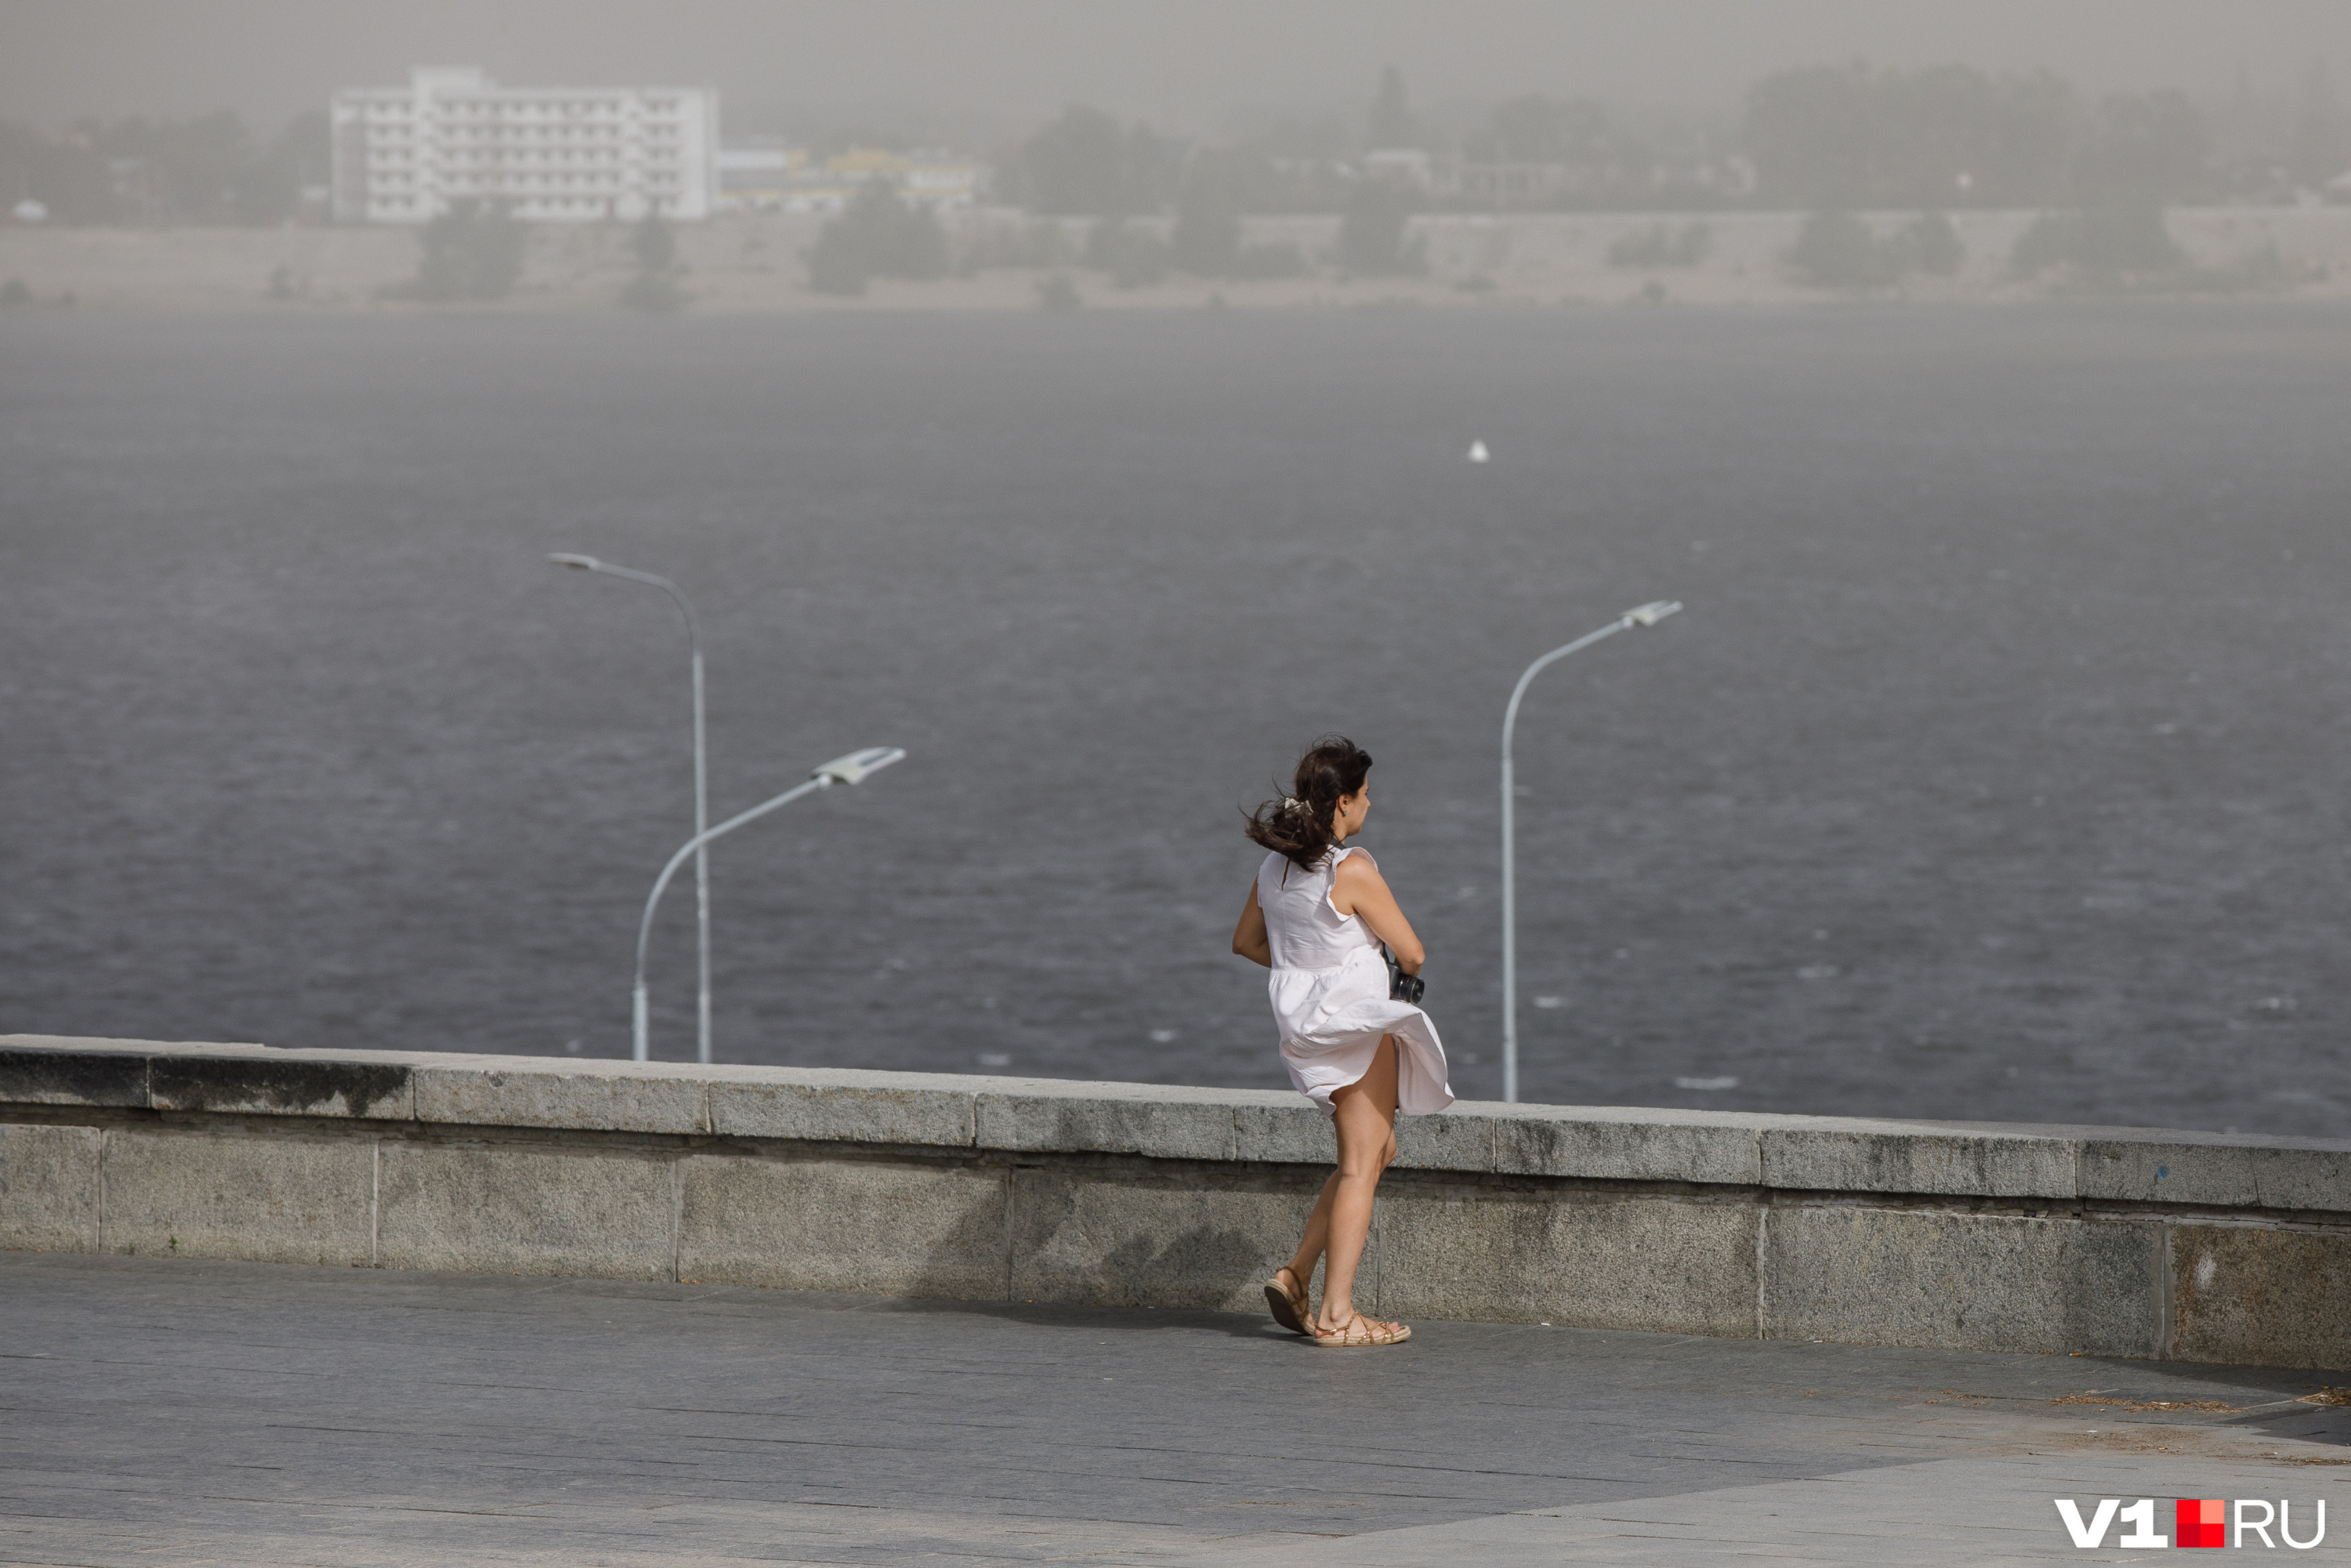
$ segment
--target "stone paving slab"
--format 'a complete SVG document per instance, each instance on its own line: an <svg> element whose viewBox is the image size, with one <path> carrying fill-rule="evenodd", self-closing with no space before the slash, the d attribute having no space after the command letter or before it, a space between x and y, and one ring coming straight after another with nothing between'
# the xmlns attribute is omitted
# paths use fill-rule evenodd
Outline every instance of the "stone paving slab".
<svg viewBox="0 0 2351 1568"><path fill-rule="evenodd" d="M64 1564L575 1564L1087 1563L1206 1568L1229 1563L1699 1563L1732 1557L1846 1563L2098 1560L2066 1542L2053 1495L2351 1497L2351 1412L2298 1403L2316 1384L2304 1374L2190 1365L1426 1322L1405 1347L1329 1353L1231 1313L962 1304L702 1286L26 1253L0 1254L0 1563Z"/></svg>
<svg viewBox="0 0 2351 1568"><path fill-rule="evenodd" d="M2351 1523L2341 1517L2351 1482L2337 1470L2295 1472L2276 1461L2030 1454L2002 1458L1949 1459L1622 1503L1586 1504L1313 1542L1255 1543L1185 1557L1185 1568L1257 1568L1276 1563L1376 1568L1467 1563L1482 1568L1550 1568L1560 1563L1677 1564L1729 1561L1876 1565L2145 1562L2145 1552L2118 1546L2129 1525L2110 1524L2098 1549L2076 1547L2055 1511L2056 1497L2072 1497L2084 1519L2093 1518L2095 1498L2157 1498L2156 1533L2173 1538L2172 1505L2182 1490L2199 1497L2291 1499L2294 1536L2308 1541L2317 1521L2310 1502L2328 1500L2326 1528L2312 1561L2351 1555ZM2262 1551L2261 1536L2248 1534L2243 1547Z"/></svg>

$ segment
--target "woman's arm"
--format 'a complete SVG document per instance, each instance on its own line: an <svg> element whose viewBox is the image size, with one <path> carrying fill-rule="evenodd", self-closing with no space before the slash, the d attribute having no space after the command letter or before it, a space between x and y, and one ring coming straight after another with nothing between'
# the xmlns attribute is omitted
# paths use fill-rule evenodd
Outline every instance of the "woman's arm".
<svg viewBox="0 0 2351 1568"><path fill-rule="evenodd" d="M1367 854L1355 853L1343 860L1336 870L1331 901L1340 913L1359 917L1387 947L1405 975L1417 974L1425 962L1425 950L1385 882Z"/></svg>
<svg viewBox="0 0 2351 1568"><path fill-rule="evenodd" d="M1259 902L1256 884L1253 879L1246 904L1234 935L1232 951L1261 966L1271 968L1270 938L1263 913Z"/></svg>

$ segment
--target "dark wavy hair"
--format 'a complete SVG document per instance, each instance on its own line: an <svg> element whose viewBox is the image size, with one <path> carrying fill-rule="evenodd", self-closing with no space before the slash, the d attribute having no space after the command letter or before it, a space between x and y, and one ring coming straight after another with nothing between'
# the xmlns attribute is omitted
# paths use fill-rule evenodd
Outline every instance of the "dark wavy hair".
<svg viewBox="0 0 2351 1568"><path fill-rule="evenodd" d="M1334 845L1333 820L1340 798L1361 791L1374 758L1343 736L1326 735L1315 740L1297 763L1290 793L1283 799L1266 801L1248 816L1247 836L1260 846L1283 855L1303 870L1315 870Z"/></svg>

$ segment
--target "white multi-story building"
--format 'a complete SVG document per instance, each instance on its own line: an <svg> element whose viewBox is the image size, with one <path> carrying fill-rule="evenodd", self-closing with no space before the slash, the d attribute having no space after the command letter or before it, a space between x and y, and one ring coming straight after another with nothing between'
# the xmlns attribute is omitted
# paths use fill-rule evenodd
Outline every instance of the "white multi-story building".
<svg viewBox="0 0 2351 1568"><path fill-rule="evenodd" d="M524 220L551 222L633 219L655 211L666 219L700 220L716 210L719 105L716 89L649 88L506 88L472 68L420 68L405 88L343 89L332 98L333 214L340 222L420 223L466 199L496 204Z"/></svg>

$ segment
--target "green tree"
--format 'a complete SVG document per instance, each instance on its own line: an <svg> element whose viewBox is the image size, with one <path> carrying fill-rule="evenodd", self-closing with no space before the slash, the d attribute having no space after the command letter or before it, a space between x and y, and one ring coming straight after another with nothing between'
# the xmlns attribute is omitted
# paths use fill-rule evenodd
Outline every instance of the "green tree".
<svg viewBox="0 0 2351 1568"><path fill-rule="evenodd" d="M810 287L820 292L852 295L862 293L873 277L924 279L944 277L948 267L945 233L933 213L906 204L886 180L873 179L862 186L841 213L825 224L809 255Z"/></svg>
<svg viewBox="0 0 2351 1568"><path fill-rule="evenodd" d="M118 208L106 159L82 137L51 138L23 125L0 120L0 192L8 193L7 205L28 198L42 203L54 221L73 225L97 225L119 221Z"/></svg>
<svg viewBox="0 0 2351 1568"><path fill-rule="evenodd" d="M1384 68L1369 113L1369 133L1374 148L1407 148L1420 145L1421 131L1409 105L1404 82L1399 70L1393 64Z"/></svg>
<svg viewBox="0 0 2351 1568"><path fill-rule="evenodd" d="M1229 150L1202 150L1190 161L1177 198L1176 220L1171 236L1174 260L1178 268L1201 277L1231 277L1239 257L1247 172L1242 153Z"/></svg>
<svg viewBox="0 0 2351 1568"><path fill-rule="evenodd" d="M640 272L665 272L677 266L677 247L674 231L656 209L649 212L632 227L630 242L631 253Z"/></svg>
<svg viewBox="0 0 2351 1568"><path fill-rule="evenodd" d="M329 130L325 113L312 110L296 118L265 148L254 152L240 161L230 176L231 202L236 220L248 225L272 225L287 221L301 214L305 189L324 187L330 178Z"/></svg>
<svg viewBox="0 0 2351 1568"><path fill-rule="evenodd" d="M1009 171L1012 193L1030 212L1045 214L1120 217L1158 211L1167 184L1168 149L1144 125L1123 128L1113 116L1087 106L1073 106L1030 138L1019 150Z"/></svg>
<svg viewBox="0 0 2351 1568"><path fill-rule="evenodd" d="M681 283L684 268L678 258L675 230L655 210L648 212L631 230L630 247L636 269L622 294L622 303L627 308L650 313L670 313L681 308L687 299Z"/></svg>
<svg viewBox="0 0 2351 1568"><path fill-rule="evenodd" d="M528 226L515 220L506 207L467 198L455 201L448 211L429 221L418 234L422 253L417 276L410 285L392 292L410 298L436 301L498 299L507 296L521 277L529 235Z"/></svg>
<svg viewBox="0 0 2351 1568"><path fill-rule="evenodd" d="M10 203L29 198L42 203L58 221L70 224L274 225L298 215L304 186L323 185L329 177L326 117L316 113L299 117L266 147L256 146L235 115L222 113L183 121L134 118L108 123L86 120L63 137L48 137L26 127L0 122L0 190L11 193Z"/></svg>
<svg viewBox="0 0 2351 1568"><path fill-rule="evenodd" d="M1849 212L1829 208L1810 214L1786 261L1799 281L1819 288L1857 290L1887 286L1898 280L1899 269L1865 223Z"/></svg>
<svg viewBox="0 0 2351 1568"><path fill-rule="evenodd" d="M1763 78L1749 94L1744 128L1745 150L1756 164L1761 198L1827 210L1861 207L2032 204L2064 199L2085 134L2083 112L2070 88L2048 74L1992 78L1964 66L1913 71L1878 70L1857 65L1790 69Z"/></svg>
<svg viewBox="0 0 2351 1568"><path fill-rule="evenodd" d="M1966 246L1948 214L1940 211L1921 212L1887 242L1901 270L1947 277L1956 275L1966 258Z"/></svg>
<svg viewBox="0 0 2351 1568"><path fill-rule="evenodd" d="M1363 181L1351 193L1342 213L1338 247L1340 263L1348 272L1373 276L1425 271L1425 262L1419 247L1407 242L1406 232L1414 206L1413 193L1400 183L1385 178Z"/></svg>
<svg viewBox="0 0 2351 1568"><path fill-rule="evenodd" d="M1938 211L1923 212L1890 235L1881 237L1852 213L1829 208L1811 214L1786 259L1796 280L1813 287L1830 289L1858 290L1891 287L1913 273L1955 274L1965 257L1965 246L1948 215Z"/></svg>
<svg viewBox="0 0 2351 1568"><path fill-rule="evenodd" d="M2116 95L2102 103L2077 156L2073 194L2085 204L2100 205L2185 199L2199 193L2211 181L2211 141L2201 114L2183 94L2174 91L2143 95Z"/></svg>
<svg viewBox="0 0 2351 1568"><path fill-rule="evenodd" d="M1874 131L1869 103L1869 79L1864 69L1823 67L1783 71L1765 78L1750 90L1746 114L1745 143L1757 166L1760 188L1767 199L1796 202L1826 209L1866 201L1872 174L1867 149Z"/></svg>
<svg viewBox="0 0 2351 1568"><path fill-rule="evenodd" d="M1089 234L1086 249L1086 265L1110 273L1113 287L1129 288L1155 286L1165 279L1170 262L1169 243L1149 230L1129 225L1123 218L1098 219Z"/></svg>
<svg viewBox="0 0 2351 1568"><path fill-rule="evenodd" d="M2020 238L2011 253L2011 266L2021 274L2031 276L2056 268L2074 268L2095 279L2116 280L2130 275L2161 275L2180 271L2187 259L2168 232L2162 205L2142 195L2128 195L2071 211L2043 213Z"/></svg>
<svg viewBox="0 0 2351 1568"><path fill-rule="evenodd" d="M114 190L117 221L159 225L235 222L235 178L252 154L245 129L236 116L225 111L185 121L156 120L137 117L107 124L84 120L77 133L105 159Z"/></svg>
<svg viewBox="0 0 2351 1568"><path fill-rule="evenodd" d="M2287 152L2287 168L2295 178L2311 186L2321 186L2351 169L2351 116L2347 116L2324 65L2313 67L2302 88L2294 129Z"/></svg>

